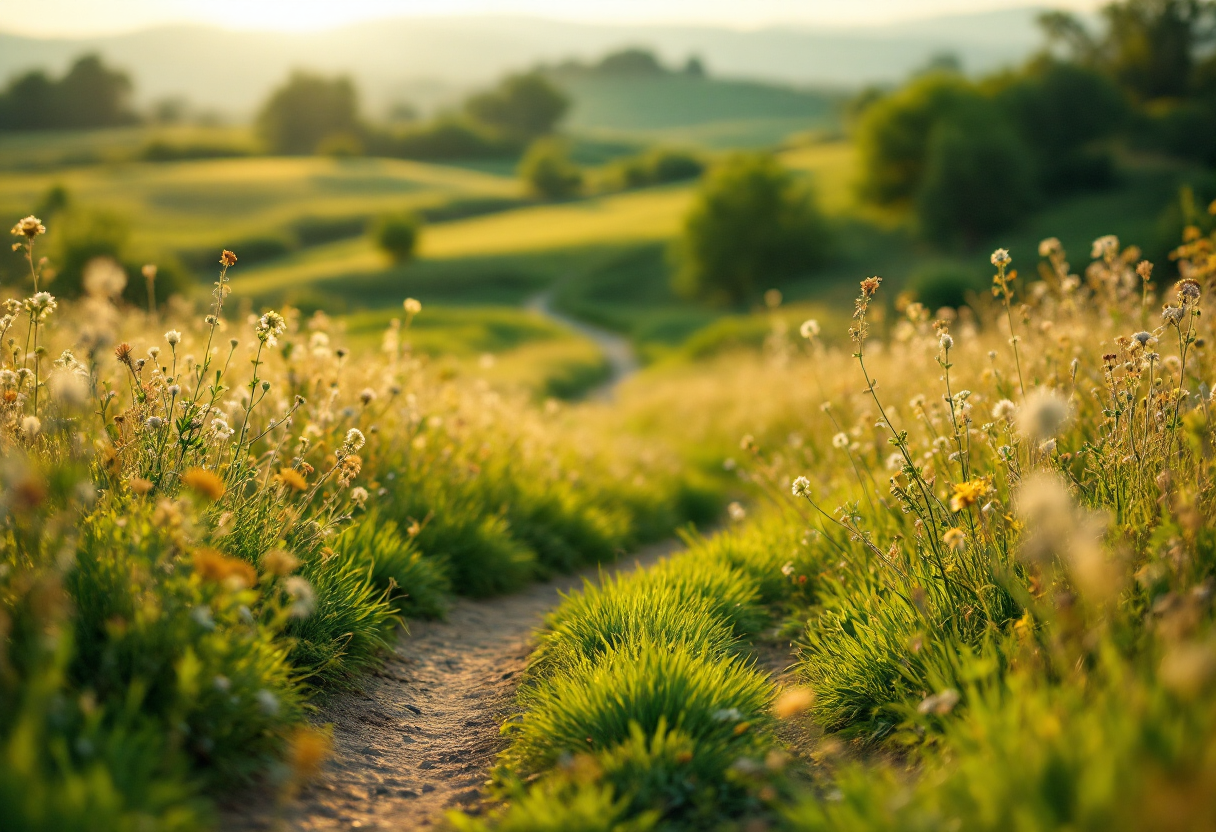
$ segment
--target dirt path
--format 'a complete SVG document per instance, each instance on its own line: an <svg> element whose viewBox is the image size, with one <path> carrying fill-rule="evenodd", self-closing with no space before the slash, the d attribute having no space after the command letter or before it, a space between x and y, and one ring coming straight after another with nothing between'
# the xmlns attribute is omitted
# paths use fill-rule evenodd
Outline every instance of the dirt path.
<svg viewBox="0 0 1216 832"><path fill-rule="evenodd" d="M502 745L498 728L510 707L517 677L529 653L533 632L560 599L559 593L580 587L584 577L595 581L599 569L594 569L533 586L521 594L485 601L457 600L445 622L410 622L410 634L401 636L391 657L377 674L364 680L361 691L336 697L318 716L316 722L333 724L334 752L322 775L290 805L224 814L222 830L404 830L433 828L448 808L476 809L491 765ZM649 565L680 546L674 541L650 547L604 569L613 573Z"/></svg>
<svg viewBox="0 0 1216 832"><path fill-rule="evenodd" d="M552 304L553 290L548 290L530 299L526 304L526 308L536 312L570 329L594 342L602 352L610 368L610 376L604 383L588 391L586 398L594 400L611 400L614 389L622 382L637 372L640 365L631 342L619 334L564 314L555 310Z"/></svg>

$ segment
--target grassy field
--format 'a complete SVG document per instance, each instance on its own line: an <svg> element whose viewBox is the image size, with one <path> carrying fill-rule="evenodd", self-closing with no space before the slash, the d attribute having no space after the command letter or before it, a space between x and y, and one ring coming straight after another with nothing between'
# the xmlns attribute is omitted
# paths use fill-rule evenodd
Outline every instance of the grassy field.
<svg viewBox="0 0 1216 832"><path fill-rule="evenodd" d="M575 101L567 126L573 131L609 138L628 139L717 149L776 146L793 133L811 130L831 131L839 128L839 99L831 94L817 91L805 91L759 83L672 75L660 77L608 77L593 75L558 76L559 83Z"/></svg>

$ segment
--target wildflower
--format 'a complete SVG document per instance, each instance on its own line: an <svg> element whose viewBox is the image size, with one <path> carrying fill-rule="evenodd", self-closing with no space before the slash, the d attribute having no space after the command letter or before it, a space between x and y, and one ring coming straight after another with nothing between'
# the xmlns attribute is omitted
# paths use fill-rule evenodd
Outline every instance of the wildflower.
<svg viewBox="0 0 1216 832"><path fill-rule="evenodd" d="M150 264L144 264L141 268L141 274L149 281L154 281L157 275L158 271L157 265L148 263Z"/></svg>
<svg viewBox="0 0 1216 832"><path fill-rule="evenodd" d="M344 487L350 486L361 470L362 460L356 453L343 456L339 464L338 483Z"/></svg>
<svg viewBox="0 0 1216 832"><path fill-rule="evenodd" d="M1011 421L1016 417L1018 409L1016 404L1008 399L1002 399L993 406L992 415L994 419L1007 422Z"/></svg>
<svg viewBox="0 0 1216 832"><path fill-rule="evenodd" d="M875 295L882 282L882 278L878 276L873 276L862 280L860 286L862 294L868 298Z"/></svg>
<svg viewBox="0 0 1216 832"><path fill-rule="evenodd" d="M961 550L964 546L966 537L963 531L956 527L948 530L943 534L942 541L951 549L957 551Z"/></svg>
<svg viewBox="0 0 1216 832"><path fill-rule="evenodd" d="M802 323L799 329L800 335L804 338L810 340L818 336L820 332L820 325L818 321L814 319L808 319Z"/></svg>
<svg viewBox="0 0 1216 832"><path fill-rule="evenodd" d="M278 714L280 707L278 699L272 692L266 689L260 689L255 695L259 708L263 714L269 717L273 717Z"/></svg>
<svg viewBox="0 0 1216 832"><path fill-rule="evenodd" d="M236 264L237 260L237 256L232 252L228 250L223 250L219 263L226 267L230 267Z"/></svg>
<svg viewBox="0 0 1216 832"><path fill-rule="evenodd" d="M46 233L46 228L38 218L32 215L29 215L18 222L11 230L12 235L17 236L23 236L30 240L39 235Z"/></svg>
<svg viewBox="0 0 1216 832"><path fill-rule="evenodd" d="M787 577L791 577L795 571L795 567L793 562L788 562L782 566L781 571L783 575Z"/></svg>
<svg viewBox="0 0 1216 832"><path fill-rule="evenodd" d="M403 303L403 307L408 316L412 318L414 316L420 313L422 308L421 303L417 300L413 298L407 298Z"/></svg>
<svg viewBox="0 0 1216 832"><path fill-rule="evenodd" d="M902 471L905 461L903 454L899 452L892 452L887 458L885 462L885 466L888 471L897 472Z"/></svg>
<svg viewBox="0 0 1216 832"><path fill-rule="evenodd" d="M849 445L849 438L846 433L840 432L835 435L832 440L833 446L839 449L846 449Z"/></svg>
<svg viewBox="0 0 1216 832"><path fill-rule="evenodd" d="M365 444L365 436L361 431L355 428L351 428L347 433L339 453L341 455L349 454L360 450Z"/></svg>
<svg viewBox="0 0 1216 832"><path fill-rule="evenodd" d="M291 573L300 566L301 561L289 552L279 547L266 553L262 558L262 564L264 571L277 577L283 577Z"/></svg>
<svg viewBox="0 0 1216 832"><path fill-rule="evenodd" d="M1152 334L1145 331L1135 333L1132 337L1132 339L1139 347L1143 348L1148 346L1155 340Z"/></svg>
<svg viewBox="0 0 1216 832"><path fill-rule="evenodd" d="M49 293L44 291L37 293L23 302L24 309L37 320L45 320L57 307L57 300Z"/></svg>
<svg viewBox="0 0 1216 832"><path fill-rule="evenodd" d="M351 489L350 496L352 503L361 508L365 505L369 497L369 493L366 488L359 486Z"/></svg>
<svg viewBox="0 0 1216 832"><path fill-rule="evenodd" d="M923 715L933 714L943 716L953 710L960 700L960 695L956 690L948 688L936 694L930 695L923 700L918 707L918 712Z"/></svg>
<svg viewBox="0 0 1216 832"><path fill-rule="evenodd" d="M1052 390L1040 389L1032 393L1019 413L1019 427L1023 435L1037 442L1042 442L1055 436L1068 418L1068 406L1066 401Z"/></svg>
<svg viewBox="0 0 1216 832"><path fill-rule="evenodd" d="M315 611L316 603L315 593L310 583L304 578L297 576L292 576L285 579L283 585L292 602L289 612L291 618L306 618Z"/></svg>
<svg viewBox="0 0 1216 832"><path fill-rule="evenodd" d="M1007 249L998 249L993 252L990 259L992 264L999 268L1008 265L1012 259Z"/></svg>
<svg viewBox="0 0 1216 832"><path fill-rule="evenodd" d="M107 257L97 257L92 259L85 265L82 280L82 284L86 293L92 297L100 299L112 300L118 297L127 286L127 277L121 266L114 259Z"/></svg>
<svg viewBox="0 0 1216 832"><path fill-rule="evenodd" d="M182 476L182 483L198 494L213 502L218 500L225 494L225 487L222 479L213 471L200 468L194 468L185 472Z"/></svg>
<svg viewBox="0 0 1216 832"><path fill-rule="evenodd" d="M201 627L206 630L214 630L216 625L210 608L206 605L201 605L194 608L190 614L191 618Z"/></svg>
<svg viewBox="0 0 1216 832"><path fill-rule="evenodd" d="M360 393L359 397L363 405L366 406L370 404L377 396L376 391L370 387L365 389Z"/></svg>
<svg viewBox="0 0 1216 832"><path fill-rule="evenodd" d="M1038 251L1040 257L1046 258L1063 251L1062 244L1058 238L1052 237L1044 240L1040 242Z"/></svg>
<svg viewBox="0 0 1216 832"><path fill-rule="evenodd" d="M1198 301L1201 295L1201 291L1199 283L1193 279L1188 278L1179 281L1176 287L1177 297L1180 303L1184 305Z"/></svg>
<svg viewBox="0 0 1216 832"><path fill-rule="evenodd" d="M143 496L150 492L154 487L154 483L146 479L139 477L134 477L129 480L128 484L132 492L139 496Z"/></svg>
<svg viewBox="0 0 1216 832"><path fill-rule="evenodd" d="M307 483L305 477L297 470L290 468L284 468L279 471L278 478L281 483L294 491L301 492L307 488Z"/></svg>
<svg viewBox="0 0 1216 832"><path fill-rule="evenodd" d="M813 705L816 697L814 691L805 687L793 687L785 690L779 695L773 707L773 711L778 718L784 720L794 718L808 711Z"/></svg>
<svg viewBox="0 0 1216 832"><path fill-rule="evenodd" d="M182 339L182 334L176 330L170 330L165 333L164 337L167 343L172 347L174 347L180 343Z"/></svg>
<svg viewBox="0 0 1216 832"><path fill-rule="evenodd" d="M740 522L745 519L747 513L743 506L738 502L731 502L727 507L728 515L733 522Z"/></svg>
<svg viewBox="0 0 1216 832"><path fill-rule="evenodd" d="M218 442L223 442L228 440L235 434L235 430L229 425L223 415L220 414L215 416L211 424L210 428L212 439Z"/></svg>
<svg viewBox="0 0 1216 832"><path fill-rule="evenodd" d="M158 416L152 416L145 420L144 425L147 429L156 430L163 426L164 420Z"/></svg>
<svg viewBox="0 0 1216 832"><path fill-rule="evenodd" d="M947 352L954 347L954 343L952 336L948 333L942 333L939 340L941 348Z"/></svg>
<svg viewBox="0 0 1216 832"><path fill-rule="evenodd" d="M285 331L287 324L283 316L275 311L269 311L261 316L256 325L255 332L259 340L268 346L273 347L277 344L277 337Z"/></svg>
<svg viewBox="0 0 1216 832"><path fill-rule="evenodd" d="M212 548L200 547L191 554L194 572L204 580L222 584L236 588L251 588L257 583L257 574L253 566L245 560L228 556Z"/></svg>
<svg viewBox="0 0 1216 832"><path fill-rule="evenodd" d="M132 359L133 348L128 342L122 342L115 348L114 353L117 360L122 364L130 366Z"/></svg>
<svg viewBox="0 0 1216 832"><path fill-rule="evenodd" d="M1216 653L1210 644L1194 643L1185 643L1171 646L1161 661L1158 675L1163 685L1183 699L1193 699L1207 689L1216 678Z"/></svg>
<svg viewBox="0 0 1216 832"><path fill-rule="evenodd" d="M1120 245L1118 237L1113 235L1109 235L1098 238L1092 244L1091 259L1111 259L1118 254Z"/></svg>
<svg viewBox="0 0 1216 832"><path fill-rule="evenodd" d="M31 441L41 432L41 423L38 417L31 415L24 417L21 423L21 432L27 441Z"/></svg>
<svg viewBox="0 0 1216 832"><path fill-rule="evenodd" d="M804 476L800 476L793 481L792 486L792 494L797 497L807 495L810 490L810 481Z"/></svg>
<svg viewBox="0 0 1216 832"><path fill-rule="evenodd" d="M320 771L322 765L329 756L332 749L332 738L329 732L308 726L301 726L295 730L288 743L288 761L296 782L305 782L314 778Z"/></svg>
<svg viewBox="0 0 1216 832"><path fill-rule="evenodd" d="M954 492L950 502L951 511L959 512L975 504L988 491L989 485L988 481L982 477L974 480L956 484L952 487Z"/></svg>

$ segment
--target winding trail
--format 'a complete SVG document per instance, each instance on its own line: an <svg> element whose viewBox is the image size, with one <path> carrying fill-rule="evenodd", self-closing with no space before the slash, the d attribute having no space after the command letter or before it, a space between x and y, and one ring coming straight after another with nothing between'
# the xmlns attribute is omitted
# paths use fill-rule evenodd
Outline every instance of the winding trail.
<svg viewBox="0 0 1216 832"><path fill-rule="evenodd" d="M457 600L444 622L411 622L380 671L364 679L359 691L334 696L321 710L314 722L333 725L334 750L321 775L288 804L232 807L223 813L221 830L401 830L434 828L449 808L477 812L491 765L503 745L498 728L510 711L517 679L531 649L533 633L564 593L598 579L601 568L595 567L533 586L518 594L484 601ZM680 547L678 541L667 541L603 567L603 575L614 574L648 566Z"/></svg>
<svg viewBox="0 0 1216 832"><path fill-rule="evenodd" d="M585 398L595 400L610 400L614 390L619 384L639 370L640 365L632 344L628 339L610 330L586 322L557 311L553 307L553 290L549 289L531 298L525 305L527 309L534 311L557 323L570 329L594 342L601 350L609 364L610 374L609 379L587 392Z"/></svg>

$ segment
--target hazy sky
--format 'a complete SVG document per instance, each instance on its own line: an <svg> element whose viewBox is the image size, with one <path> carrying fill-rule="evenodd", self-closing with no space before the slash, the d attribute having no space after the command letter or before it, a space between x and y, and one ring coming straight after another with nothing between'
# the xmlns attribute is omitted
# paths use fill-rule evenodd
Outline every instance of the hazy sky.
<svg viewBox="0 0 1216 832"><path fill-rule="evenodd" d="M35 0L0 0L0 31L48 36L88 35L132 30L163 23L201 22L239 29L316 29L387 16L497 13L533 15L589 21L691 23L705 23L745 27L777 23L846 24L885 22L944 14L1033 5L1089 9L1100 5L1103 0L883 0Z"/></svg>

